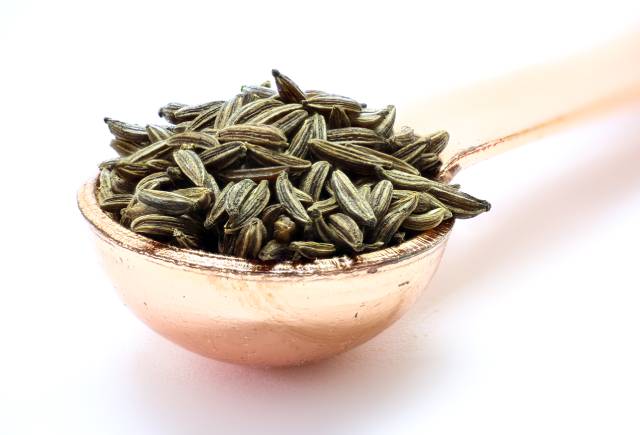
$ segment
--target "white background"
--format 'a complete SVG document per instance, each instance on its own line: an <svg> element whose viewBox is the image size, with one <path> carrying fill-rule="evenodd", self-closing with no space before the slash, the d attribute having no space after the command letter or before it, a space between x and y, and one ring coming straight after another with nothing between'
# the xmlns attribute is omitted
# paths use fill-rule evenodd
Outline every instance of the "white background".
<svg viewBox="0 0 640 435"><path fill-rule="evenodd" d="M0 242L0 434L188 434L197 433L354 434L597 433L636 434L640 432L640 286L638 282L640 202L640 107L555 135L472 168L457 178L467 190L493 202L491 213L457 224L438 274L416 306L392 328L358 349L321 364L288 370L255 370L218 363L183 351L152 333L119 303L94 254L90 233L75 207L75 191L95 170L97 162L111 156L103 115L144 123L154 121L157 108L168 101L200 102L233 95L241 84L262 82L275 66L307 87L331 90L365 100L372 106L396 102L398 109L421 98L584 49L640 25L640 2L443 2L421 6L403 2L167 2L3 2L0 6L1 233Z"/></svg>

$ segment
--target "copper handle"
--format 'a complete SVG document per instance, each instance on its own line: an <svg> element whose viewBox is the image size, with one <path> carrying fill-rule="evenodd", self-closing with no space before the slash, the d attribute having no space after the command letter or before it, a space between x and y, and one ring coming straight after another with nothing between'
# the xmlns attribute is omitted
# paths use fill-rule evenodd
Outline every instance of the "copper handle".
<svg viewBox="0 0 640 435"><path fill-rule="evenodd" d="M451 133L451 142L443 154L443 178L450 179L461 169L503 151L544 135L640 98L640 32L627 35L591 51L571 57L556 63L540 65L497 79L481 83L413 107L401 120L403 125L424 126L426 122L437 129L445 129Z"/></svg>

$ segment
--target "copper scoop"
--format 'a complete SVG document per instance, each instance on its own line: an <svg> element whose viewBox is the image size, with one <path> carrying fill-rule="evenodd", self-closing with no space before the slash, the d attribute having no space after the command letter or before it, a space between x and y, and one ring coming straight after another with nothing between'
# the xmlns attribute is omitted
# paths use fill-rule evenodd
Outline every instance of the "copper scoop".
<svg viewBox="0 0 640 435"><path fill-rule="evenodd" d="M98 207L95 195L95 179L82 186L78 195L78 207L92 227L101 259L122 300L149 327L180 346L208 357L234 363L267 366L297 365L329 357L357 346L383 331L407 310L430 281L441 259L452 224L448 222L399 246L357 256L320 260L306 264L282 263L270 266L257 262L168 246L135 234L110 219ZM447 129L453 141L445 152L442 178L450 179L462 168L521 143L640 98L640 35L635 34L588 53L556 64L540 66L418 105L413 110L399 108L398 114L406 114L399 124Z"/></svg>

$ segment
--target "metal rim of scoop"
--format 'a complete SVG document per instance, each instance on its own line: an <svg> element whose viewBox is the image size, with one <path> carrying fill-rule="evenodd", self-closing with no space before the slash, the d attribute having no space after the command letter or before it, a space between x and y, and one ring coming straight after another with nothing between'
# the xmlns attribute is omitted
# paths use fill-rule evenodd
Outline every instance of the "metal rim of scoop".
<svg viewBox="0 0 640 435"><path fill-rule="evenodd" d="M83 185L78 193L77 202L82 214L95 230L98 236L110 243L156 260L175 264L176 266L223 274L259 275L263 277L305 276L344 273L365 269L374 272L377 268L399 262L417 255L427 253L446 240L453 226L453 220L445 221L435 229L429 230L399 245L372 252L351 256L342 256L305 262L282 261L271 264L256 260L251 260L202 251L182 248L163 243L133 232L112 219L100 209L96 197L96 177Z"/></svg>

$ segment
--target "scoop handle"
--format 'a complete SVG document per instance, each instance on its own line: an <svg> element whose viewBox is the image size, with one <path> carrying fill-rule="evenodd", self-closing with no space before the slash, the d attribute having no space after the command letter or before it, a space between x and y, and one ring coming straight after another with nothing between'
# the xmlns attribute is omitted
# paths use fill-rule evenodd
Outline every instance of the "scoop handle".
<svg viewBox="0 0 640 435"><path fill-rule="evenodd" d="M636 100L640 100L640 32L626 35L588 52L573 56L555 63L538 65L500 78L478 84L415 106L402 121L407 125L422 126L426 123L438 129L446 129L452 138L447 148L442 154L443 166L441 178L449 180L460 170L476 162L531 140Z"/></svg>

